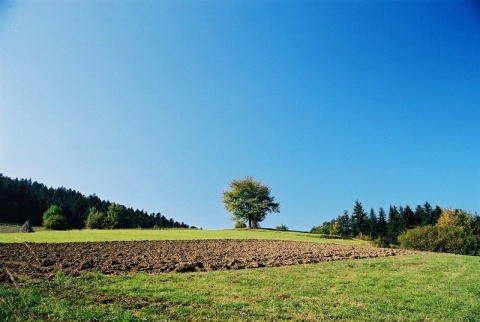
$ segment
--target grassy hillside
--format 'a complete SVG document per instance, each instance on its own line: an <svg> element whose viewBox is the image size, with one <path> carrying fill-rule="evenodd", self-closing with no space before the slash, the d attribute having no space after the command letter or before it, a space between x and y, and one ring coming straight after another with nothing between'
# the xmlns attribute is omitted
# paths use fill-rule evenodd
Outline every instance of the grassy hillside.
<svg viewBox="0 0 480 322"><path fill-rule="evenodd" d="M420 255L319 263L320 264L232 271L217 271L205 273L161 274L154 275L140 274L117 276L106 276L98 274L71 278L58 273L55 279L49 282L24 280L16 286L0 284L0 320L7 321L198 321L280 321L284 320L307 321L478 321L480 317L480 258L440 254Z"/></svg>
<svg viewBox="0 0 480 322"><path fill-rule="evenodd" d="M13 242L74 242L97 241L121 241L144 240L184 240L207 239L257 239L280 240L289 240L340 244L363 245L369 245L369 243L364 241L360 241L336 239L324 239L315 234L295 232L258 229L224 230L206 230L184 229L146 230L86 230L52 231L45 230L32 233L18 233L0 234L0 242L6 243Z"/></svg>
<svg viewBox="0 0 480 322"><path fill-rule="evenodd" d="M442 254L419 255L330 262L308 265L230 271L172 274L133 274L117 276L94 274L70 278L59 272L51 281L27 280L18 280L14 283L0 283L0 321L7 321L222 321L360 321L480 321L480 257L473 257ZM111 231L83 230L79 231L42 231L30 234L0 233L0 242L50 242L118 240L163 240L219 238L254 238L354 244L359 245L364 242L347 240L321 239L306 233L265 230L117 230Z"/></svg>

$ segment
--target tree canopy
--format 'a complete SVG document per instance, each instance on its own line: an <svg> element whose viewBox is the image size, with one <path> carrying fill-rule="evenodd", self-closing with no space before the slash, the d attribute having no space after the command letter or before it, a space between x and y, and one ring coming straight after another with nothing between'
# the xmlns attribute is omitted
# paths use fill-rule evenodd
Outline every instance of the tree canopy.
<svg viewBox="0 0 480 322"><path fill-rule="evenodd" d="M248 228L256 227L255 228L259 227L259 223L265 219L267 213L274 212L280 212L280 207L279 203L274 202L274 197L270 195L270 189L267 185L263 184L259 181L255 181L251 176L240 180L232 180L230 183L230 190L223 192L223 201L225 205L225 209L232 214L232 220L236 222L248 222Z"/></svg>
<svg viewBox="0 0 480 322"><path fill-rule="evenodd" d="M468 255L480 255L480 216L461 209L440 208L438 205L434 208L427 202L414 208L407 205L405 207L390 205L388 213L380 206L378 216L372 208L368 216L357 199L351 217L347 210L336 218L330 221L325 221L322 225L312 227L311 232L321 234L334 235L349 238L354 237L373 241L377 245L383 247L390 247L390 245L399 245L404 248L426 251L445 252Z"/></svg>
<svg viewBox="0 0 480 322"><path fill-rule="evenodd" d="M22 224L29 220L32 225L43 225L52 229L81 229L86 227L99 229L106 228L171 228L175 227L182 228L190 228L186 224L167 218L159 212L150 214L145 211L126 207L122 205L101 199L95 195L86 196L77 191L63 187L57 188L49 188L43 184L29 179L12 179L0 173L0 221Z"/></svg>
<svg viewBox="0 0 480 322"><path fill-rule="evenodd" d="M44 212L42 225L47 229L56 230L65 230L67 227L67 221L65 217L61 208L55 205L52 205L51 207Z"/></svg>

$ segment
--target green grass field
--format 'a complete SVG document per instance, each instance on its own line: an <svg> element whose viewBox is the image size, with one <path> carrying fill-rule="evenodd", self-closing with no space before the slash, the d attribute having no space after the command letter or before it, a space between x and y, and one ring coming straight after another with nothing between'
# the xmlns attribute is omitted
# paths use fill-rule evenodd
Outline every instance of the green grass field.
<svg viewBox="0 0 480 322"><path fill-rule="evenodd" d="M0 222L0 234L7 233L16 233L18 232L22 225L12 223L1 221ZM42 231L45 229L42 227L36 227L34 228L38 231Z"/></svg>
<svg viewBox="0 0 480 322"><path fill-rule="evenodd" d="M0 320L5 321L286 321L480 321L480 258L441 254L430 254L370 259L342 261L274 268L175 274L134 274L119 276L108 276L96 274L70 278L59 272L52 281L19 280L16 285L0 283ZM160 239L235 238L298 239L317 242L321 239L304 236L300 233L267 231L205 231L173 230L155 231L136 230L117 232L117 237L135 236L140 240L161 235ZM36 241L62 241L63 232L42 232L20 236L38 236ZM105 233L102 238L113 238L114 232L80 231L74 232L89 238L94 235L100 240L101 233ZM339 240L326 240L333 243Z"/></svg>
<svg viewBox="0 0 480 322"><path fill-rule="evenodd" d="M319 238L319 235L297 232L268 230L260 229L242 229L236 230L232 229L222 230L173 229L157 230L138 230L134 229L126 230L93 230L85 229L83 230L55 231L42 230L31 233L0 233L0 242L4 243L19 242L45 242L49 243L60 242L110 241L156 240L185 240L208 239L257 239L280 240L287 240L328 243L335 244L364 245L370 245L370 243L365 241L357 240L329 239Z"/></svg>

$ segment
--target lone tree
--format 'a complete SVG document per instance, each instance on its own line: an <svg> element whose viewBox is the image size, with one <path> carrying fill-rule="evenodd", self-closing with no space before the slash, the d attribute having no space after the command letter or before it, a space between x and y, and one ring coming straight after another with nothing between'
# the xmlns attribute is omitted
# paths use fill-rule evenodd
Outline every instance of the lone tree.
<svg viewBox="0 0 480 322"><path fill-rule="evenodd" d="M230 191L223 191L223 201L225 205L225 209L233 215L231 219L236 222L242 221L248 222L248 228L258 227L259 222L263 221L267 213L274 212L280 212L280 208L279 203L274 202L274 197L270 195L270 188L259 181L255 181L252 177L247 177L242 180L234 180L230 182Z"/></svg>
<svg viewBox="0 0 480 322"><path fill-rule="evenodd" d="M48 210L44 212L43 217L43 221L42 225L47 229L54 230L63 230L67 229L67 220L63 213L62 209L56 205L52 205Z"/></svg>

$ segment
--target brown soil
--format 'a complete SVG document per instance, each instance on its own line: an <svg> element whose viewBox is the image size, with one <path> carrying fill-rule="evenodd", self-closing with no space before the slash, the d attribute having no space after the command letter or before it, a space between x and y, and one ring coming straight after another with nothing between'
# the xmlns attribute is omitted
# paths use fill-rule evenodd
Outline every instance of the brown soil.
<svg viewBox="0 0 480 322"><path fill-rule="evenodd" d="M194 241L153 241L107 242L59 243L0 243L0 282L11 280L10 274L13 278L22 277L45 279L51 278L58 270L70 276L94 272L100 272L106 274L122 274L134 272L162 273L167 272L184 272L241 269L263 267L273 267L289 265L315 263L326 261L380 257L412 254L416 252L406 250L345 246L302 242L255 240L196 240Z"/></svg>

